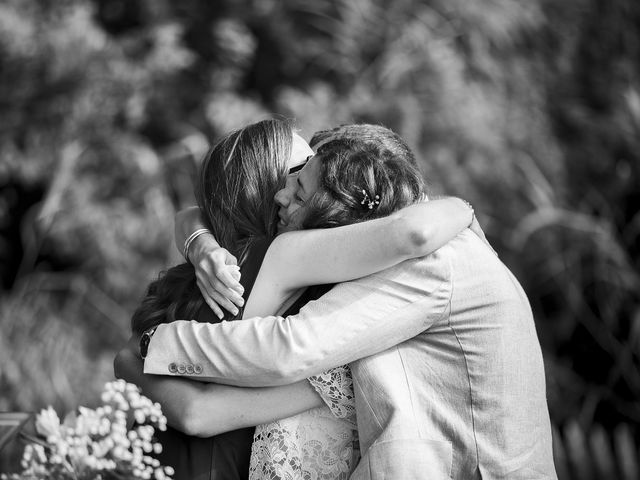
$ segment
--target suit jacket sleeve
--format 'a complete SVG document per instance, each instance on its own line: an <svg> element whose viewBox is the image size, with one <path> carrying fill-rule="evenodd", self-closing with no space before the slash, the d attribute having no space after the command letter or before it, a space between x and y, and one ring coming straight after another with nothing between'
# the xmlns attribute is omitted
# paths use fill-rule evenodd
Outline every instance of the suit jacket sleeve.
<svg viewBox="0 0 640 480"><path fill-rule="evenodd" d="M209 324L192 321L181 321L160 325L151 340L144 368L145 373L188 376L198 380L241 386L268 386L288 384L387 349L419 334L448 312L451 287L449 263L443 252L446 246L430 256L408 261L379 273L353 281L340 284L316 301L310 302L297 314L286 318L273 316L252 318L240 321Z"/></svg>

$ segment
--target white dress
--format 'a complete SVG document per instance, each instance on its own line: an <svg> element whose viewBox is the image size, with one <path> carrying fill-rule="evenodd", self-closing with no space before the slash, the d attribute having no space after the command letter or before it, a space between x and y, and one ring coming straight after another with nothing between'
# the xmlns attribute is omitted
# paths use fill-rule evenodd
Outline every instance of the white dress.
<svg viewBox="0 0 640 480"><path fill-rule="evenodd" d="M249 480L348 480L350 474L354 469L358 454L357 447L355 408L351 373L348 366L341 366L308 379L327 405L319 407L285 419L256 427L250 462Z"/></svg>

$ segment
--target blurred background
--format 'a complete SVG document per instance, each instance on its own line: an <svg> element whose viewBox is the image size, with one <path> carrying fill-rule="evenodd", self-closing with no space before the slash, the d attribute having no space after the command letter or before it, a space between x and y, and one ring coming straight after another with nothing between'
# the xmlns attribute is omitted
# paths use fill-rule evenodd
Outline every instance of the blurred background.
<svg viewBox="0 0 640 480"><path fill-rule="evenodd" d="M554 427L557 468L561 479L638 479L640 394L640 3L636 0L298 0L2 0L0 10L0 411L36 411L50 403L61 413L80 405L96 405L102 384L112 378L112 356L128 337L130 316L156 272L181 261L172 241L174 212L193 203L192 179L202 154L217 137L231 129L274 115L293 118L307 140L315 130L352 122L382 123L400 133L418 154L424 175L435 193L456 195L471 201L493 247L521 281L530 298L546 360L549 406ZM0 456L0 471L12 461L7 449Z"/></svg>

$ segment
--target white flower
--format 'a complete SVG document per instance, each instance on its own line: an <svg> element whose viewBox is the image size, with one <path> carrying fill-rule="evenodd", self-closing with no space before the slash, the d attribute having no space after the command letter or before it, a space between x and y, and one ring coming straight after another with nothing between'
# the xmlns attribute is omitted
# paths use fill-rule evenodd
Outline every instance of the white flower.
<svg viewBox="0 0 640 480"><path fill-rule="evenodd" d="M153 437L154 429L151 425L142 425L137 428L137 432L140 439L151 441L152 437Z"/></svg>
<svg viewBox="0 0 640 480"><path fill-rule="evenodd" d="M43 463L43 464L47 462L47 459L45 451L43 446L35 443L33 448L36 454L38 462Z"/></svg>
<svg viewBox="0 0 640 480"><path fill-rule="evenodd" d="M134 417L136 421L137 422L141 424L145 422L146 418L142 410L138 409L134 411Z"/></svg>
<svg viewBox="0 0 640 480"><path fill-rule="evenodd" d="M161 407L144 396L136 386L120 380L106 384L102 396L103 405L93 409L82 407L69 413L62 423L51 406L37 415L36 426L38 434L46 440L46 445L28 444L25 448L21 464L24 472L17 478L53 478L57 472L64 471L64 478L85 478L102 479L111 471L129 472L129 476L144 479L169 480L174 471L171 467L163 467L158 460L146 454L162 452L162 445L152 439L155 429L166 430L166 417L162 414ZM132 416L141 424L130 430L126 426ZM14 477L7 477L0 480L8 480Z"/></svg>
<svg viewBox="0 0 640 480"><path fill-rule="evenodd" d="M50 406L46 409L44 409L37 415L35 423L36 430L38 434L44 437L55 436L60 436L60 420L57 414L53 408Z"/></svg>
<svg viewBox="0 0 640 480"><path fill-rule="evenodd" d="M65 458L68 453L69 445L65 442L59 442L56 446L58 455L59 455Z"/></svg>

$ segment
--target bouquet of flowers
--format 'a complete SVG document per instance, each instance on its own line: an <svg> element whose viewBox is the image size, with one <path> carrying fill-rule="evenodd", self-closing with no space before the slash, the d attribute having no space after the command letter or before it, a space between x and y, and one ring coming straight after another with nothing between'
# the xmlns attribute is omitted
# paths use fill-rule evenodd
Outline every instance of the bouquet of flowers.
<svg viewBox="0 0 640 480"><path fill-rule="evenodd" d="M101 397L103 405L95 409L82 407L66 416L62 423L53 408L44 409L37 415L35 425L39 438L29 438L30 442L26 445L21 462L23 472L18 474L0 475L1 480L38 480L42 479L69 480L148 479L169 480L174 473L172 467L162 467L157 459L151 455L162 452L162 446L154 438L155 428L166 430L166 420L158 404L141 395L139 388L120 379L106 384ZM132 422L132 427L128 429L127 424Z"/></svg>

